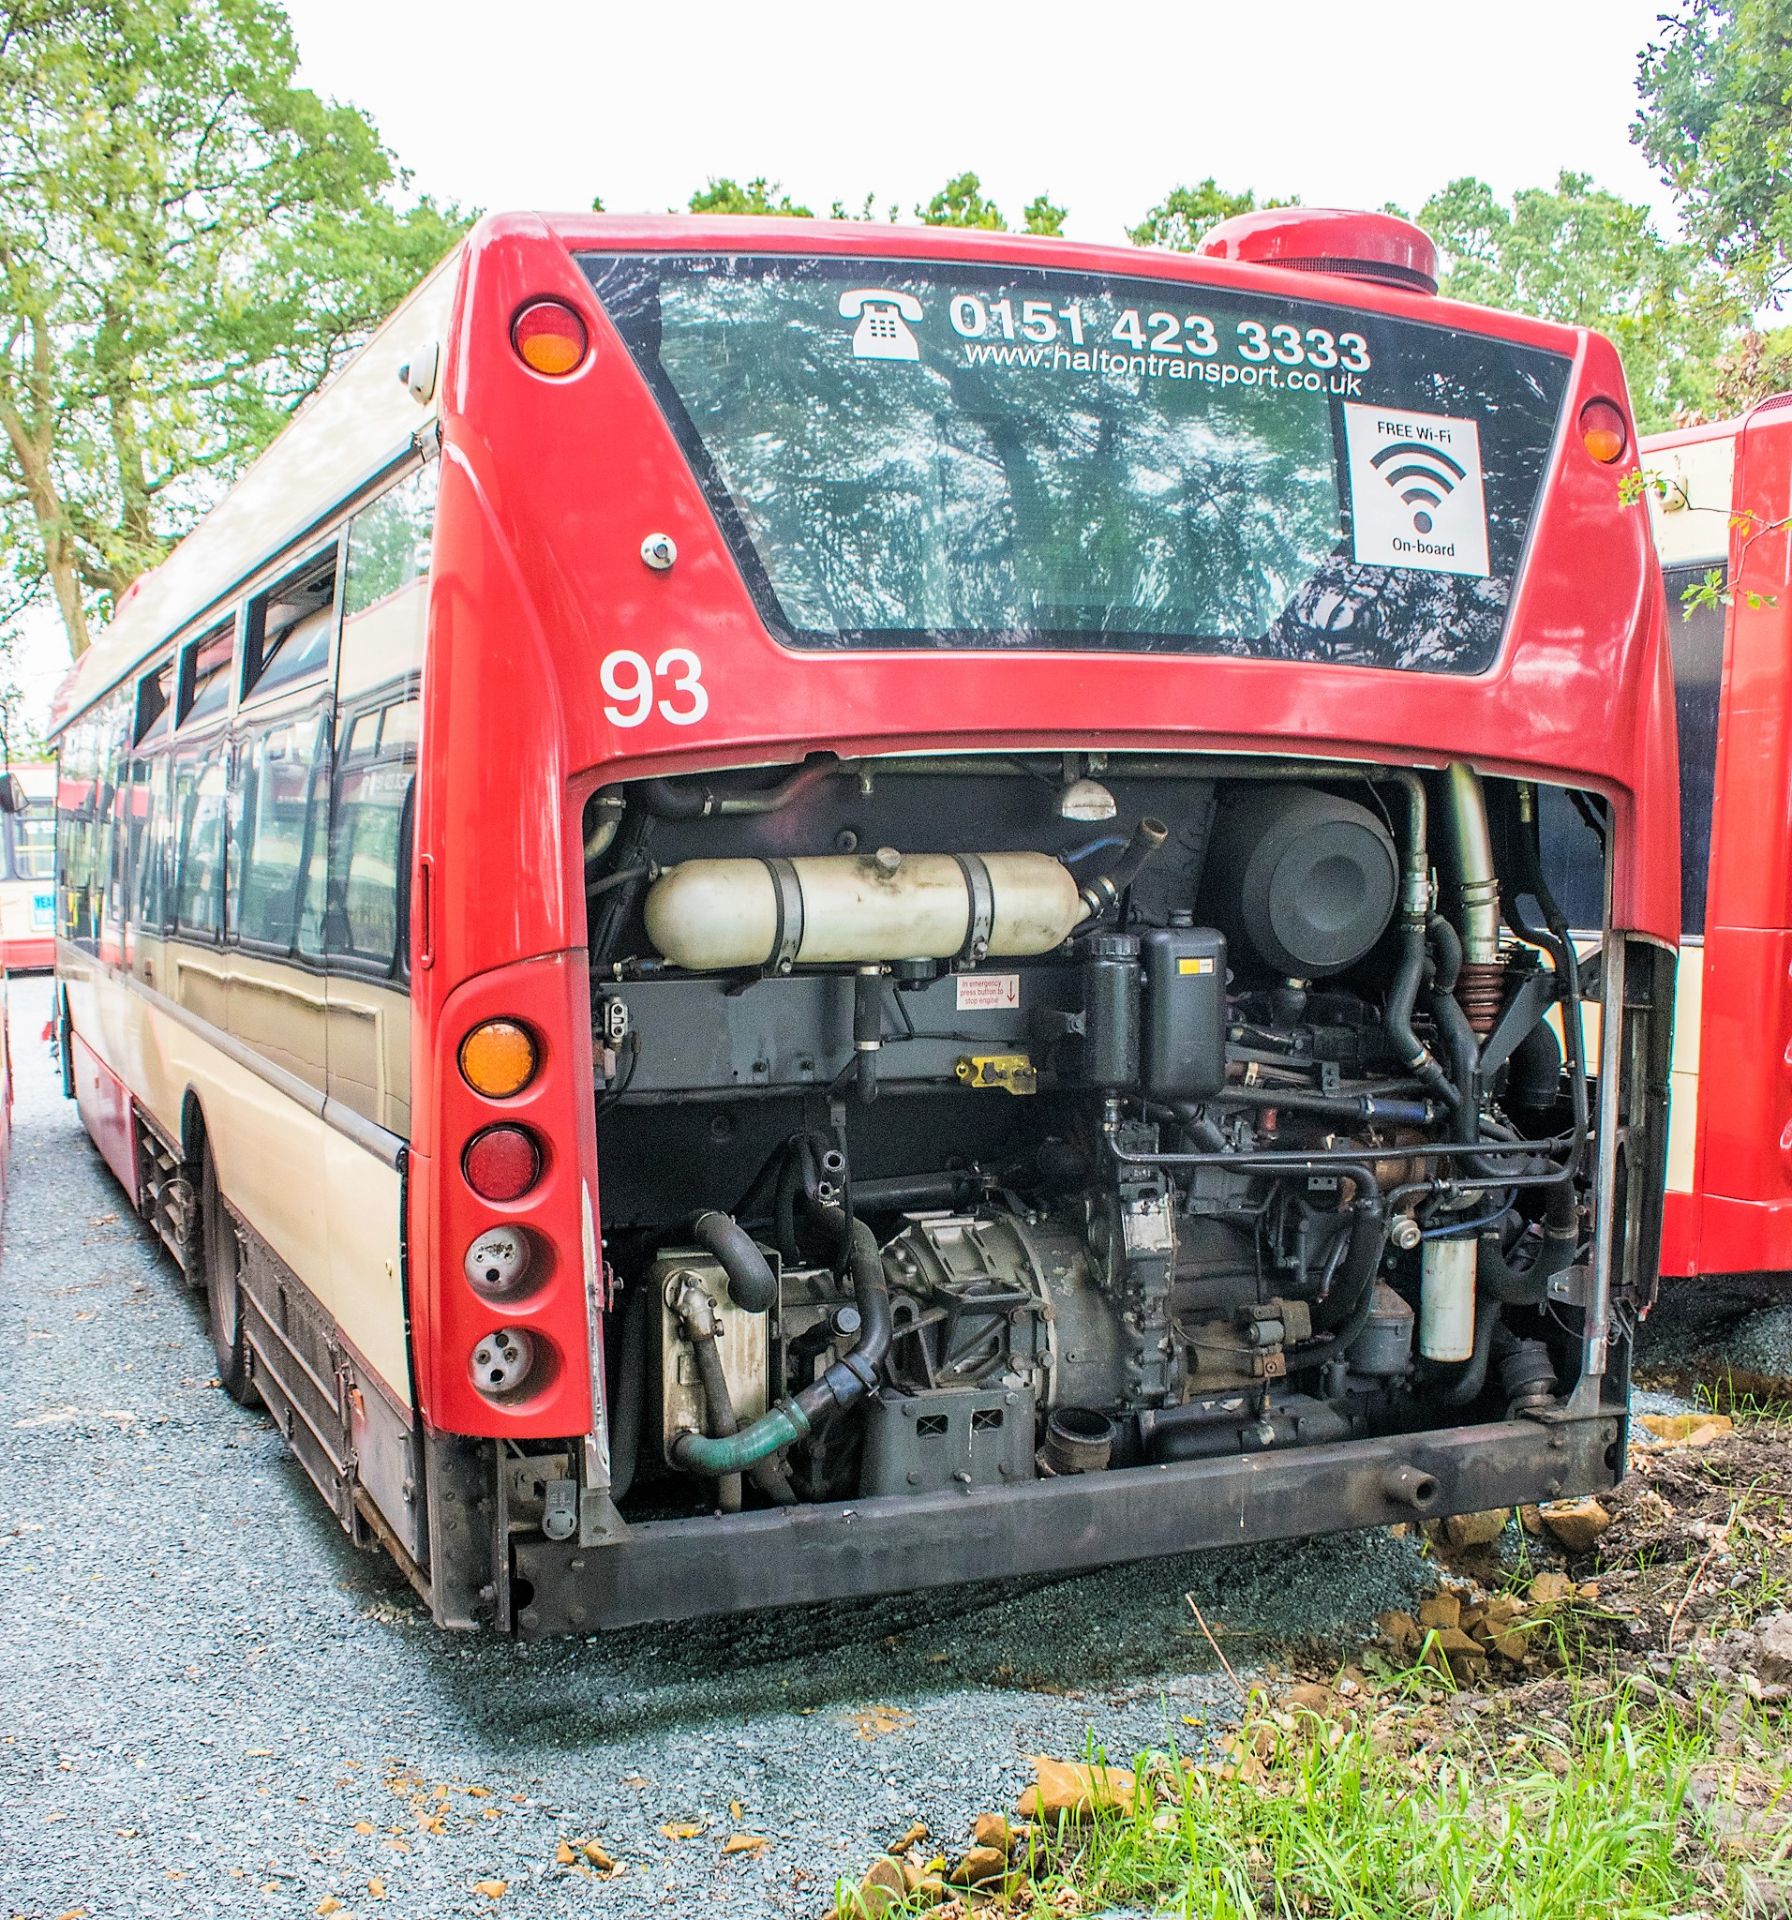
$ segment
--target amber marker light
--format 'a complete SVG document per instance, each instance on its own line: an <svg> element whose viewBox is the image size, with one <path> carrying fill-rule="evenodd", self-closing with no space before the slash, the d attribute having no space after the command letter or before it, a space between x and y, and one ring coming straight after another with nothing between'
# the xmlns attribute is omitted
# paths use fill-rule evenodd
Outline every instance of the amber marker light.
<svg viewBox="0 0 1792 1920"><path fill-rule="evenodd" d="M465 1036L459 1052L459 1065L463 1078L474 1091L492 1099L508 1098L522 1091L532 1081L538 1066L536 1043L527 1029L511 1019L494 1019L478 1025Z"/></svg>
<svg viewBox="0 0 1792 1920"><path fill-rule="evenodd" d="M558 300L539 300L523 308L512 324L512 342L517 354L532 370L549 377L562 377L575 371L585 358L590 340L584 321L575 310Z"/></svg>
<svg viewBox="0 0 1792 1920"><path fill-rule="evenodd" d="M1581 411L1580 422L1583 444L1591 457L1603 464L1612 464L1622 458L1628 446L1628 432L1623 414L1615 404L1602 399L1588 401Z"/></svg>
<svg viewBox="0 0 1792 1920"><path fill-rule="evenodd" d="M539 1177L541 1164L539 1148L532 1135L522 1128L501 1124L484 1130L469 1143L463 1158L463 1172L470 1186L480 1197L493 1202L514 1201L529 1191Z"/></svg>

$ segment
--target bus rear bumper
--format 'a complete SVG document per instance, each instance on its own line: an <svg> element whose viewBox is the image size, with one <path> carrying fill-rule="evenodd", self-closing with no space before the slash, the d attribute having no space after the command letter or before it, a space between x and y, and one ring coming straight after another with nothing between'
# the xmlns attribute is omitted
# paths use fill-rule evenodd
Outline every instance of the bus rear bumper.
<svg viewBox="0 0 1792 1920"><path fill-rule="evenodd" d="M1624 1407L1612 1403L1583 1418L1567 1415L1030 1482L1024 1485L643 1524L596 1546L529 1538L514 1548L513 1623L525 1638L790 1605L822 1603L960 1583L1070 1572L1189 1551L1381 1526L1607 1489L1622 1478L1626 1432ZM1436 1496L1419 1512L1390 1495L1385 1482L1409 1466L1436 1483Z"/></svg>

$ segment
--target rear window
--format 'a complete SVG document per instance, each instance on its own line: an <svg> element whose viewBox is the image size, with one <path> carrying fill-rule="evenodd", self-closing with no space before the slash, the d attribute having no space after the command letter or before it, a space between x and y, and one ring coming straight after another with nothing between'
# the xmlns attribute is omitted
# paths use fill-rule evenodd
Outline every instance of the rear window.
<svg viewBox="0 0 1792 1920"><path fill-rule="evenodd" d="M1464 332L1311 303L1183 284L1040 270L844 259L586 256L581 262L702 480L771 630L791 647L1049 647L1232 654L1474 673L1493 663L1567 382L1566 358Z"/></svg>

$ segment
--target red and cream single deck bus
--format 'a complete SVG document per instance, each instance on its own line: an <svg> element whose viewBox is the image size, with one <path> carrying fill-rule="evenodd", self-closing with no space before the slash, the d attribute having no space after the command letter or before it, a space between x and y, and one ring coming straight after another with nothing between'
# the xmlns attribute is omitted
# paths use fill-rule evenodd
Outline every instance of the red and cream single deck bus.
<svg viewBox="0 0 1792 1920"><path fill-rule="evenodd" d="M1679 721L1683 928L1673 1060L1668 1189L1664 1218L1663 1272L1671 1276L1792 1272L1792 859L1792 822L1785 800L1792 783L1792 426L1792 394L1765 401L1743 417L1648 438L1641 447L1652 520L1666 585Z"/></svg>
<svg viewBox="0 0 1792 1920"><path fill-rule="evenodd" d="M55 957L55 864L56 770L48 763L24 763L4 769L17 779L17 794L25 803L18 811L0 813L0 966L8 972L50 969Z"/></svg>
<svg viewBox="0 0 1792 1920"><path fill-rule="evenodd" d="M1618 358L1600 337L1438 300L1425 236L1390 217L1289 209L1226 224L1192 257L1006 235L807 222L514 216L486 219L122 609L84 661L60 733L58 1006L85 1124L207 1304L221 1384L269 1409L347 1528L393 1552L445 1623L541 1633L1071 1568L1608 1487L1624 1470L1629 1334L1656 1276L1678 883L1673 711L1661 587L1644 516L1619 500L1634 440ZM1540 821L1565 871L1599 870L1596 952L1580 960L1540 855Z"/></svg>

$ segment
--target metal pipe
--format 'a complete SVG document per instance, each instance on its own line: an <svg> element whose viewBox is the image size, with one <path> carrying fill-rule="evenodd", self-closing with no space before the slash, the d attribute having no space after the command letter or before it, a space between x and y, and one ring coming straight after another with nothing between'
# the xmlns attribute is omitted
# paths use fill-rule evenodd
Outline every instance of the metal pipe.
<svg viewBox="0 0 1792 1920"><path fill-rule="evenodd" d="M826 753L813 756L775 787L754 792L719 792L706 785L687 785L665 777L636 783L634 790L643 805L657 817L678 820L715 816L759 815L779 811L821 780L848 770L837 755Z"/></svg>
<svg viewBox="0 0 1792 1920"><path fill-rule="evenodd" d="M1464 761L1451 762L1445 771L1447 815L1460 884L1463 958L1466 967L1498 965L1500 915L1499 892L1485 798L1479 775Z"/></svg>

